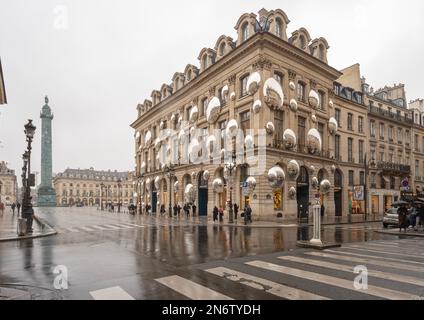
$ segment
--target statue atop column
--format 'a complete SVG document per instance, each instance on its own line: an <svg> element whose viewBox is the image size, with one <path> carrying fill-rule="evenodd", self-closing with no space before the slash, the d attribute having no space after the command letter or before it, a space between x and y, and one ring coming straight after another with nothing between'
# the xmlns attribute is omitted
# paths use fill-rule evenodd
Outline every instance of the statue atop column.
<svg viewBox="0 0 424 320"><path fill-rule="evenodd" d="M52 121L54 117L48 104L49 100L47 96L45 98L45 104L42 108L40 115L42 122L41 156L41 183L38 189L38 207L56 207L56 195L55 191L52 186Z"/></svg>

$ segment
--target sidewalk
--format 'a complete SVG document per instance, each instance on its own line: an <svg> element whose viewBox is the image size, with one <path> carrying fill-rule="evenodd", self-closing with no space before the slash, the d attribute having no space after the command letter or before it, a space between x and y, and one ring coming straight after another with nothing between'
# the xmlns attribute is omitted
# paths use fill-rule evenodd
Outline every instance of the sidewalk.
<svg viewBox="0 0 424 320"><path fill-rule="evenodd" d="M11 211L7 208L2 216L0 216L0 242L27 239L31 239L49 236L57 234L58 233L43 220L36 216L34 217L33 227L34 231L32 235L20 237L17 234L17 229L18 217L16 212L14 216Z"/></svg>
<svg viewBox="0 0 424 320"><path fill-rule="evenodd" d="M407 229L406 233L405 231L402 231L400 233L398 228L393 228L395 229L388 229L376 230L375 232L380 234L384 234L397 236L412 237L423 237L424 239L424 231L418 231Z"/></svg>

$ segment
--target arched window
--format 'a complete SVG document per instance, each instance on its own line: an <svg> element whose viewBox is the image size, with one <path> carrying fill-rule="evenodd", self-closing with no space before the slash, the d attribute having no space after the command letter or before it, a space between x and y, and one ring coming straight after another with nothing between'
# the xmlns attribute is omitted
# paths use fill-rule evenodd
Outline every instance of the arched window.
<svg viewBox="0 0 424 320"><path fill-rule="evenodd" d="M226 43L224 42L222 43L221 43L219 52L220 56L224 56L226 51Z"/></svg>
<svg viewBox="0 0 424 320"><path fill-rule="evenodd" d="M278 18L276 21L276 33L277 37L280 37L281 39L282 35L282 23L280 19Z"/></svg>
<svg viewBox="0 0 424 320"><path fill-rule="evenodd" d="M207 55L205 54L203 57L202 62L204 71L206 68L207 70L208 64L207 59Z"/></svg>
<svg viewBox="0 0 424 320"><path fill-rule="evenodd" d="M187 74L187 81L191 81L192 76L192 72L190 69Z"/></svg>
<svg viewBox="0 0 424 320"><path fill-rule="evenodd" d="M302 49L304 49L306 45L306 43L305 38L302 34L299 39L300 47Z"/></svg>
<svg viewBox="0 0 424 320"><path fill-rule="evenodd" d="M245 22L242 27L242 37L243 41L246 41L248 38L249 37L248 22Z"/></svg>

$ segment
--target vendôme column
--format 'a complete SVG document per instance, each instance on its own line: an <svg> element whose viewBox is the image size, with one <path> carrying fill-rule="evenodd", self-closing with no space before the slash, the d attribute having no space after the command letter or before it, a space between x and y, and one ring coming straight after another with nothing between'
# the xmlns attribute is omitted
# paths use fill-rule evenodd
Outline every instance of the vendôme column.
<svg viewBox="0 0 424 320"><path fill-rule="evenodd" d="M52 207L56 206L56 195L55 191L52 186L52 121L54 117L50 107L48 105L49 101L47 95L45 98L45 103L40 114L40 118L42 119L42 128L41 151L41 183L38 189L38 207Z"/></svg>

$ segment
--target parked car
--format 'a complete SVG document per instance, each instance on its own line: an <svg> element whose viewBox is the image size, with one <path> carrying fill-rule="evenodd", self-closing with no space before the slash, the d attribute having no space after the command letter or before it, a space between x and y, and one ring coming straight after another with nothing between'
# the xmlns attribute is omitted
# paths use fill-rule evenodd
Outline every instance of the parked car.
<svg viewBox="0 0 424 320"><path fill-rule="evenodd" d="M383 219L383 226L384 228L388 228L390 226L394 226L398 227L399 225L399 220L398 209L399 208L396 207L389 209L385 212ZM410 218L416 214L414 208L408 210L408 214L407 219L409 225Z"/></svg>

